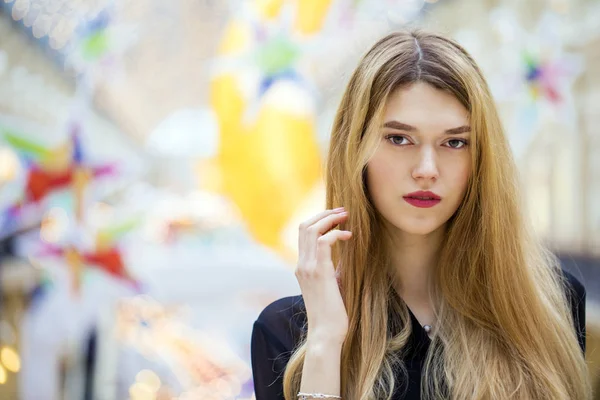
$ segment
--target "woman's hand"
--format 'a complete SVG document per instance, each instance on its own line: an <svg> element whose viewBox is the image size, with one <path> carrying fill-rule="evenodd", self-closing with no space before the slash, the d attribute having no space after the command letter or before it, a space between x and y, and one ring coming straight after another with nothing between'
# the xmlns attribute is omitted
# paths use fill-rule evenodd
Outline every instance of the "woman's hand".
<svg viewBox="0 0 600 400"><path fill-rule="evenodd" d="M301 289L306 309L308 322L308 339L320 341L336 341L343 342L348 329L348 316L340 292L331 255L332 245L339 240L349 240L353 234L349 231L335 230L333 228L347 219L348 213L342 208L324 211L300 224L299 231L299 258L295 273Z"/></svg>

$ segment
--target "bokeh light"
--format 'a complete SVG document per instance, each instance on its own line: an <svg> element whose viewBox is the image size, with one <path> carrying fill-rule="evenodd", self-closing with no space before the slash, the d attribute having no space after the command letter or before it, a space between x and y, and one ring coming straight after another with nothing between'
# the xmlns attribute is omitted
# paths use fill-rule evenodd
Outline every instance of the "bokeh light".
<svg viewBox="0 0 600 400"><path fill-rule="evenodd" d="M130 399L128 400L156 400L156 391L154 391L147 385L143 383L139 382L134 382L129 389L129 393Z"/></svg>
<svg viewBox="0 0 600 400"><path fill-rule="evenodd" d="M136 376L136 382L144 384L153 392L157 392L161 386L161 381L157 374L150 370L145 369L139 372Z"/></svg>
<svg viewBox="0 0 600 400"><path fill-rule="evenodd" d="M21 360L17 352L13 348L9 347L3 347L0 352L0 360L7 370L16 373L21 369Z"/></svg>
<svg viewBox="0 0 600 400"><path fill-rule="evenodd" d="M5 369L1 364L0 367L0 385L5 384L7 380L7 374Z"/></svg>
<svg viewBox="0 0 600 400"><path fill-rule="evenodd" d="M0 184L5 182L14 180L18 174L20 170L20 164L17 156L14 151L10 148L6 147L0 147Z"/></svg>

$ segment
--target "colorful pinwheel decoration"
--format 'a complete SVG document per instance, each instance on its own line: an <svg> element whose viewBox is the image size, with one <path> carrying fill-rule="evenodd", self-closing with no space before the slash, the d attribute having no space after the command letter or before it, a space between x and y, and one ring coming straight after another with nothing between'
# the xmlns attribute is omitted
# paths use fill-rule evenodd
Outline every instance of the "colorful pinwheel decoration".
<svg viewBox="0 0 600 400"><path fill-rule="evenodd" d="M292 41L287 35L277 34L266 39L259 45L255 55L255 63L262 72L262 77L259 85L258 94L259 100L275 82L279 80L286 80L295 81L302 84L304 79L294 66L300 57L300 46Z"/></svg>
<svg viewBox="0 0 600 400"><path fill-rule="evenodd" d="M91 73L97 67L112 67L116 61L116 47L119 47L116 38L115 30L112 24L112 9L110 6L105 8L92 19L79 26L74 40L67 50L67 56L66 60L67 64L75 68L75 70L87 76L79 77L82 78L91 78ZM122 41L119 45L124 45L126 41ZM93 82L88 82L89 85L93 86Z"/></svg>
<svg viewBox="0 0 600 400"><path fill-rule="evenodd" d="M81 47L83 59L91 62L95 62L102 59L103 56L107 53L110 48L110 42L107 29L110 22L108 11L102 11L96 18L92 20L85 26L81 36Z"/></svg>
<svg viewBox="0 0 600 400"><path fill-rule="evenodd" d="M530 93L533 99L537 100L541 97L554 104L558 104L563 100L563 96L560 92L559 81L566 73L558 59L548 62L543 62L529 53L524 53L524 57L526 75L525 78L529 88Z"/></svg>
<svg viewBox="0 0 600 400"><path fill-rule="evenodd" d="M54 149L48 149L9 130L3 130L2 135L7 143L21 155L27 170L25 187L21 198L5 210L5 221L10 224L18 223L20 212L26 207L33 205L40 206L49 195L55 192L71 189L74 193L76 208L75 212L77 219L81 221L83 210L83 199L84 191L91 181L99 178L110 177L116 175L116 167L112 164L93 166L87 165L82 147L80 130L78 125L74 124L71 129L69 141Z"/></svg>
<svg viewBox="0 0 600 400"><path fill-rule="evenodd" d="M526 45L522 51L522 56L525 81L532 99L536 102L543 99L553 106L568 108L572 91L573 82L582 70L583 62L581 55L567 51L569 41L563 34L565 21L560 15L546 10L540 17L536 27L532 33L525 32L531 36L523 41Z"/></svg>
<svg viewBox="0 0 600 400"><path fill-rule="evenodd" d="M128 283L136 292L141 292L141 284L128 272L121 249L119 245L119 239L132 230L139 224L139 219L135 218L124 222L115 226L101 230L96 234L94 249L82 250L78 246L71 243L64 246L60 246L48 243L42 243L42 248L37 257L59 257L63 259L70 269L72 276L72 289L75 294L79 294L81 287L82 276L85 268L90 267L102 271L112 277Z"/></svg>
<svg viewBox="0 0 600 400"><path fill-rule="evenodd" d="M226 28L215 65L227 69L233 66L240 73L249 72L246 81L258 80L247 87L253 87L253 93L248 97L257 104L273 84L282 80L294 82L302 87L310 86L305 71L301 70L300 62L307 54L321 49L316 41L325 24L325 20L331 9L332 0L307 0L300 2L285 0L254 0L244 5L246 13L236 13L239 17L233 18ZM289 11L293 13L293 19L288 19ZM255 109L259 106L255 104L251 108Z"/></svg>

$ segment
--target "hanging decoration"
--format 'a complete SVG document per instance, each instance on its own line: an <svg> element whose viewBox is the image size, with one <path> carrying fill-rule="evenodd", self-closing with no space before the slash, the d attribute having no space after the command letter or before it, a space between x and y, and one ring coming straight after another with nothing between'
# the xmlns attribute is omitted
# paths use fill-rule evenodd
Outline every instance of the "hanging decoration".
<svg viewBox="0 0 600 400"><path fill-rule="evenodd" d="M42 244L42 248L37 257L61 257L70 270L72 275L72 289L74 294L80 294L84 268L90 267L101 271L112 277L127 283L138 293L141 289L141 283L132 276L127 269L119 241L124 235L131 231L140 223L137 218L124 221L120 224L101 230L96 233L94 244L90 250L81 250L86 246L73 244L73 241L68 241L66 245L62 246L46 242ZM82 240L78 240L74 243L82 243Z"/></svg>
<svg viewBox="0 0 600 400"><path fill-rule="evenodd" d="M284 250L280 235L287 221L304 196L320 179L321 160L315 133L315 112L309 89L296 66L302 55L302 39L314 34L323 23L330 2L297 2L297 20L291 27L285 23L284 9L291 6L289 2L252 1L245 15L237 15L227 26L219 47L219 63L222 67L211 81L211 104L219 122L220 136L218 153L214 160L220 171L220 192L233 200L253 236L260 242L278 250Z"/></svg>
<svg viewBox="0 0 600 400"><path fill-rule="evenodd" d="M572 97L573 83L583 68L583 58L578 54L566 50L568 39L564 34L565 17L551 11L544 12L540 17L534 29L529 31L522 26L515 11L507 7L498 7L490 12L490 21L499 43L497 51L489 55L488 74L494 96L500 105L510 105L512 112L507 117L507 130L513 150L518 158L522 156L533 139L545 123L559 123L568 126L576 126L576 120Z"/></svg>
<svg viewBox="0 0 600 400"><path fill-rule="evenodd" d="M59 191L72 190L77 206L75 213L81 219L84 189L93 181L101 178L114 177L117 171L115 164L92 165L85 159L82 148L80 133L77 125L73 125L69 140L57 147L50 149L27 139L23 135L4 128L0 134L7 144L17 151L21 155L26 171L25 183L22 197L3 211L4 232L9 231L19 224L20 215L25 208L32 207L43 209L45 199L52 194Z"/></svg>

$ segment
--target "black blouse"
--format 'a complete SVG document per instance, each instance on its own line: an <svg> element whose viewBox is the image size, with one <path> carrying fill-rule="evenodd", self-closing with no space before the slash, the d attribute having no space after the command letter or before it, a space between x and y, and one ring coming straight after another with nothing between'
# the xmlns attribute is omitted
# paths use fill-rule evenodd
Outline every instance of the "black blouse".
<svg viewBox="0 0 600 400"><path fill-rule="evenodd" d="M254 323L251 341L251 359L256 400L283 400L283 375L285 367L289 359L300 339L306 322L306 315L302 295L283 298L275 301L265 308ZM413 328L409 339L407 355L404 360L409 378L407 390L403 396L399 393L393 396L395 400L420 400L420 389L421 371L429 345L431 340L426 333L410 309L409 310ZM584 286L569 272L563 271L570 286L567 291L570 301L577 334L582 351L585 355L585 301L586 295ZM402 379L397 375L398 380Z"/></svg>

